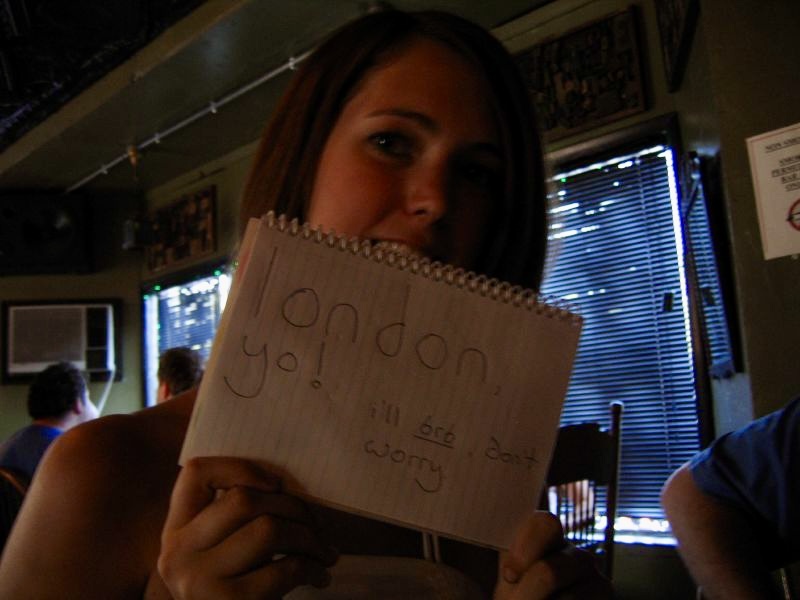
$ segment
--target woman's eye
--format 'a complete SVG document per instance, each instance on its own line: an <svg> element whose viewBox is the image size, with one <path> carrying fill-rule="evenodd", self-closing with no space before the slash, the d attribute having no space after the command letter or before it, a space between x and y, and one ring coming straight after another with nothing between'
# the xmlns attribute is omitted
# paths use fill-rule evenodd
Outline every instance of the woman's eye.
<svg viewBox="0 0 800 600"><path fill-rule="evenodd" d="M413 145L410 139L400 134L387 132L382 132L371 135L369 138L370 144L382 153L393 157L397 157L401 158L410 157L413 151Z"/></svg>
<svg viewBox="0 0 800 600"><path fill-rule="evenodd" d="M475 163L462 165L461 171L463 178L472 184L482 188L489 189L497 187L500 183L501 176L499 171L492 167L486 165Z"/></svg>

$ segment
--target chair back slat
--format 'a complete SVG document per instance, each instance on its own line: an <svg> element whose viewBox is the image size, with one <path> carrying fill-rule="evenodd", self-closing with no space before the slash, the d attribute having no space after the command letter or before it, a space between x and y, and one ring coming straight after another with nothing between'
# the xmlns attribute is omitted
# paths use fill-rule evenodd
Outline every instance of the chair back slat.
<svg viewBox="0 0 800 600"><path fill-rule="evenodd" d="M0 552L1 554L14 522L20 509L29 485L29 480L25 475L11 469L0 467Z"/></svg>

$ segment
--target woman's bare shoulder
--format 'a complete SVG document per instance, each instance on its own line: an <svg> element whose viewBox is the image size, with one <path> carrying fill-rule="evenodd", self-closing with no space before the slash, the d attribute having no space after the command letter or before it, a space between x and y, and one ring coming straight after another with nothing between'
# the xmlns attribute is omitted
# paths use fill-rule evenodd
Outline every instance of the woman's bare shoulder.
<svg viewBox="0 0 800 600"><path fill-rule="evenodd" d="M110 481L119 481L133 476L140 481L150 475L156 475L174 471L188 421L188 413L166 405L159 406L126 415L113 415L93 420L68 431L56 439L41 466L41 477L51 477L59 473L67 473L88 484L96 483L101 486L107 486Z"/></svg>
<svg viewBox="0 0 800 600"><path fill-rule="evenodd" d="M104 417L73 428L59 437L50 447L36 473L0 564L0 597L23 590L30 592L29 597L113 597L117 598L140 597L156 562L160 534L178 468L177 460L191 409L190 400L171 406L164 405L131 414ZM38 576L43 572L50 574L46 579Z"/></svg>

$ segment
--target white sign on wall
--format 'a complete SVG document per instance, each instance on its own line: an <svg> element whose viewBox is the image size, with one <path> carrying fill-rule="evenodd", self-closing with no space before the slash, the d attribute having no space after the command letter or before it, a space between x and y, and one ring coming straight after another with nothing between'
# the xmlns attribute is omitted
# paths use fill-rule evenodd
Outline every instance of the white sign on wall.
<svg viewBox="0 0 800 600"><path fill-rule="evenodd" d="M751 137L746 140L753 180L763 248L765 260L800 253L800 123L794 125Z"/></svg>

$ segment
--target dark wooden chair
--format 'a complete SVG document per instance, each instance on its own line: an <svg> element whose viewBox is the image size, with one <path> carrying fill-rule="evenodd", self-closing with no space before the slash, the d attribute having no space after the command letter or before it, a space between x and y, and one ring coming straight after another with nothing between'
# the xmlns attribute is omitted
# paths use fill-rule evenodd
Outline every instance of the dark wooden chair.
<svg viewBox="0 0 800 600"><path fill-rule="evenodd" d="M11 469L0 467L0 554L3 549L17 515L20 509L30 482L26 475Z"/></svg>
<svg viewBox="0 0 800 600"><path fill-rule="evenodd" d="M607 431L601 430L600 425L594 422L563 426L559 430L542 500L541 506L560 517L567 539L577 547L594 552L602 572L611 579L613 571L614 533L617 501L621 420L623 405L619 402L610 403L611 423ZM605 489L605 507L606 523L602 530L598 531L597 493Z"/></svg>

